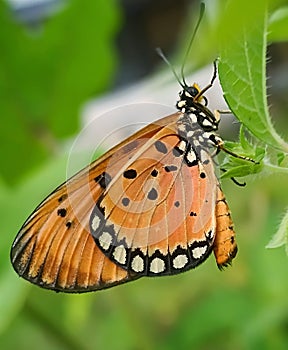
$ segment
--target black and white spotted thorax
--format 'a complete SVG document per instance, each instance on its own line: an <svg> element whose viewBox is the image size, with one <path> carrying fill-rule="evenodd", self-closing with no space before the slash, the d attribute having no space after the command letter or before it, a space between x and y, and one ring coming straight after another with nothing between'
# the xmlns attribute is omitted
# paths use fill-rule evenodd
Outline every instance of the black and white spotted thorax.
<svg viewBox="0 0 288 350"><path fill-rule="evenodd" d="M217 135L219 120L201 101L203 98L206 103L206 99L202 96L198 97L200 90L196 84L190 87L186 86L179 94L180 99L177 101L176 106L182 113L178 121L178 127L179 135L191 145L193 146L194 150L197 154L200 154L202 149L208 150L211 146L217 147L219 143L222 143L222 139Z"/></svg>

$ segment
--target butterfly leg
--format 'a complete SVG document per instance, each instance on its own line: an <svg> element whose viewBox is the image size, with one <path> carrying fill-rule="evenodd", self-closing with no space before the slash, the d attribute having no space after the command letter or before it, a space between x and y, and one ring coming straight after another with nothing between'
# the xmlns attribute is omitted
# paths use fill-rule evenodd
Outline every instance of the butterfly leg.
<svg viewBox="0 0 288 350"><path fill-rule="evenodd" d="M215 113L219 115L224 114L233 114L231 110L230 109L222 110L218 110L218 109L214 111Z"/></svg>
<svg viewBox="0 0 288 350"><path fill-rule="evenodd" d="M220 110L216 109L215 111L214 109L214 113L216 120L220 121L218 120L220 120L220 116L223 114L232 114L232 111L228 109L226 110Z"/></svg>
<svg viewBox="0 0 288 350"><path fill-rule="evenodd" d="M221 138L213 134L210 137L210 139L215 145L217 149L216 152L217 155L220 151L223 151L228 154L236 158L251 162L255 164L259 164L255 160L249 157L243 156L236 153L230 150L225 147L224 142Z"/></svg>
<svg viewBox="0 0 288 350"><path fill-rule="evenodd" d="M238 181L233 177L229 178L238 186L240 187L244 187L246 186L246 182L241 183ZM226 172L227 170L223 168L220 168L221 171Z"/></svg>
<svg viewBox="0 0 288 350"><path fill-rule="evenodd" d="M199 97L203 97L203 98L205 102L205 106L207 106L208 102L207 98L203 96L205 92L211 88L212 87L217 76L217 58L213 63L213 74L210 83L204 88L200 91L198 93L194 98L195 101L197 101L201 98Z"/></svg>

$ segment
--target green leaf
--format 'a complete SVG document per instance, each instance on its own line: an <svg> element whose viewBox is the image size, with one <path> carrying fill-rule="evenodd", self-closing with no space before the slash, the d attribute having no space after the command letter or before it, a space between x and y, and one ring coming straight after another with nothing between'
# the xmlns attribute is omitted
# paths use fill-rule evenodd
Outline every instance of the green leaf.
<svg viewBox="0 0 288 350"><path fill-rule="evenodd" d="M225 141L225 148L230 151L237 155L238 157L227 154L227 156L221 166L221 167L224 172L221 176L221 178L242 177L252 174L260 173L263 168L263 161L265 154L265 148L255 145L251 144L248 140L245 134L245 128L241 125L239 137L239 142ZM242 159L241 157L246 157L250 159Z"/></svg>
<svg viewBox="0 0 288 350"><path fill-rule="evenodd" d="M282 162L284 161L286 156L283 152L279 152L278 154L277 152L277 165L280 166L281 166Z"/></svg>
<svg viewBox="0 0 288 350"><path fill-rule="evenodd" d="M271 42L288 41L288 6L277 9L277 10L272 14L269 20L268 33L268 41Z"/></svg>
<svg viewBox="0 0 288 350"><path fill-rule="evenodd" d="M276 248L280 247L284 245L285 247L286 253L288 256L288 210L281 222L277 232L275 234L270 241L266 246L266 248Z"/></svg>
<svg viewBox="0 0 288 350"><path fill-rule="evenodd" d="M231 166L231 165L226 168L232 167L228 170L227 171L224 165L225 172L221 175L222 180L224 178L235 178L244 177L248 175L259 173L262 169L262 166L259 164L253 165L247 164L241 164L243 165L235 166L236 165Z"/></svg>
<svg viewBox="0 0 288 350"><path fill-rule="evenodd" d="M263 167L263 165L262 160L266 152L262 149L258 149L258 156L250 159L255 160L255 164L251 161L241 159L230 156L226 159L229 159L221 165L221 169L225 172L221 175L221 178L242 177L253 174L256 174L262 171Z"/></svg>
<svg viewBox="0 0 288 350"><path fill-rule="evenodd" d="M248 130L260 140L276 148L288 151L288 146L277 133L274 128L268 111L266 91L266 50L267 16L267 9L265 1L257 1L247 5L247 19L242 18L237 34L228 34L228 40L222 40L222 44L220 52L219 75L225 98L230 108L238 119L246 126ZM235 14L239 3L231 1L226 9L227 13L231 15Z"/></svg>
<svg viewBox="0 0 288 350"><path fill-rule="evenodd" d="M119 25L119 14L117 4L114 0L100 0L96 1L80 0L71 0L58 12L32 30L24 27L13 19L12 14L5 5L5 2L0 1L0 20L1 24L0 39L1 54L0 59L0 84L1 132L0 143L1 175L7 182L14 183L29 170L52 154L58 151L58 146L59 139L69 136L77 131L79 124L79 113L82 105L89 98L103 91L111 84L111 75L115 67L116 59L113 47L113 41Z"/></svg>
<svg viewBox="0 0 288 350"><path fill-rule="evenodd" d="M243 149L243 150L247 151L247 152L252 150L252 146L248 141L245 135L245 129L243 125L244 124L241 124L240 129L239 136L239 140L241 145Z"/></svg>

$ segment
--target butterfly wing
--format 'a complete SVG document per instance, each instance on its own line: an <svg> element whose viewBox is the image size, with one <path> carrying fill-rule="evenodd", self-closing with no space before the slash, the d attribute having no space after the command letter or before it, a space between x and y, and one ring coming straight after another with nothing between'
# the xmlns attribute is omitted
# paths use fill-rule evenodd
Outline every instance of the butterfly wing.
<svg viewBox="0 0 288 350"><path fill-rule="evenodd" d="M197 266L207 258L212 250L216 229L216 220L215 209L218 181L214 173L214 169L209 150L193 143L193 134L187 139L179 134L179 125L173 124L164 127L135 152L131 152L129 159L120 170L117 166L117 158L104 173L111 180L101 196L97 201L90 219L91 232L97 245L109 259L130 272L148 276L177 274ZM117 170L116 176L110 176L116 164Z"/></svg>
<svg viewBox="0 0 288 350"><path fill-rule="evenodd" d="M144 276L176 274L198 266L214 251L218 265L225 266L234 256L230 246L235 245L231 220L228 207L214 172L214 168L209 149L199 143L195 133L190 131L183 136L183 124L179 121L183 113L176 113L147 126L124 141L59 187L40 204L24 224L14 241L11 252L11 259L14 267L18 274L28 280L45 288L68 292L83 292L106 288Z"/></svg>
<svg viewBox="0 0 288 350"><path fill-rule="evenodd" d="M89 222L92 210L102 194L110 179L105 171L113 159L118 161L109 175L112 179L128 160L131 153L135 152L135 148L140 148L165 125L174 124L178 117L178 112L146 127L130 137L98 159L59 187L41 203L23 225L15 239L11 251L11 260L14 268L18 274L29 281L45 288L68 292L85 292L105 288L140 277L115 264L101 252L95 243L90 233Z"/></svg>

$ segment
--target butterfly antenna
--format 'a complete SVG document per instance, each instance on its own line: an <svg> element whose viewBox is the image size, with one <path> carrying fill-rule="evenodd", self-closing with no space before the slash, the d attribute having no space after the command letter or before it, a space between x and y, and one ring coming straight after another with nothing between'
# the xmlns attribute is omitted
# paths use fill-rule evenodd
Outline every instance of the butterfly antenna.
<svg viewBox="0 0 288 350"><path fill-rule="evenodd" d="M175 68L173 66L167 58L161 49L162 48L156 48L156 51L157 53L170 68L177 81L184 90L184 86L176 72Z"/></svg>
<svg viewBox="0 0 288 350"><path fill-rule="evenodd" d="M205 10L205 4L202 2L201 1L200 7L200 11L198 21L194 30L193 34L191 38L187 49L185 54L183 62L181 68L181 78L185 87L187 84L184 77L184 70L188 56L189 54L196 35L200 24L202 20ZM183 86L182 83L181 85Z"/></svg>

